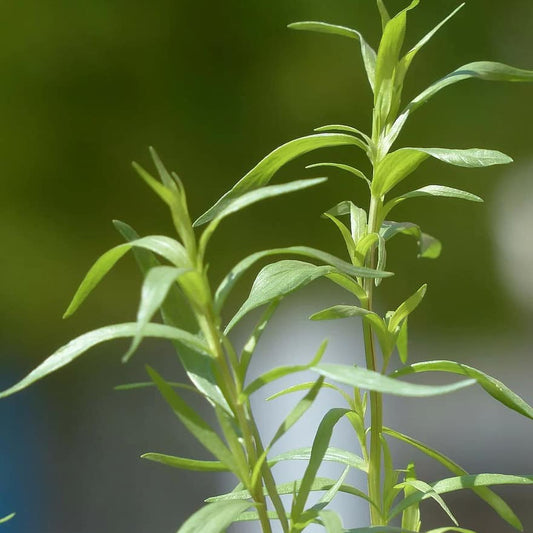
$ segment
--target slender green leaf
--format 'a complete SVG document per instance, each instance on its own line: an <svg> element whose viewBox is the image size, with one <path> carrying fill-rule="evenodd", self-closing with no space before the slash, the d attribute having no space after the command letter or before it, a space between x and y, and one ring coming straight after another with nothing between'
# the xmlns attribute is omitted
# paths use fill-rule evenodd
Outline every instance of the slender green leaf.
<svg viewBox="0 0 533 533"><path fill-rule="evenodd" d="M181 362L189 378L199 392L213 405L219 405L227 411L231 412L226 400L217 384L212 358L203 356L199 357L197 351L192 349L184 343L173 339L174 346ZM167 325L176 327L188 331L198 331L198 324L189 302L178 285L174 284L170 289L167 296L160 309L163 320ZM133 253L139 267L145 277L154 266L161 265L151 251L145 249L134 247ZM114 225L124 238L130 242L139 238L134 229L122 222L114 220Z"/></svg>
<svg viewBox="0 0 533 533"><path fill-rule="evenodd" d="M175 468L186 470L208 472L228 472L230 468L219 461L213 461L197 460L156 453L146 453L141 456L141 458L156 462Z"/></svg>
<svg viewBox="0 0 533 533"><path fill-rule="evenodd" d="M149 236L124 244L119 245L104 253L93 265L82 282L65 313L64 318L72 315L86 298L115 264L122 257L133 247L138 247L146 249L156 253L160 255L178 267L188 266L188 259L185 251L182 245L177 241L165 236Z"/></svg>
<svg viewBox="0 0 533 533"><path fill-rule="evenodd" d="M340 517L336 512L329 510L322 510L318 514L327 533L344 533L345 530L343 526L342 521Z"/></svg>
<svg viewBox="0 0 533 533"><path fill-rule="evenodd" d="M397 527L385 526L370 526L372 527L358 528L345 530L345 533L416 533L416 532ZM444 533L448 532L467 533L475 533L474 531L465 529L463 528L451 527L446 527L429 530L425 533Z"/></svg>
<svg viewBox="0 0 533 533"><path fill-rule="evenodd" d="M467 529L456 527L443 527L441 528L433 529L427 532L428 533L445 533L449 532L468 533L475 533L474 531Z"/></svg>
<svg viewBox="0 0 533 533"><path fill-rule="evenodd" d="M305 365L295 365L278 367L268 371L247 385L242 394L247 397L254 393L265 385L288 375L299 372L308 370L310 367L319 363L327 347L327 339L321 343L321 344L311 362Z"/></svg>
<svg viewBox="0 0 533 533"><path fill-rule="evenodd" d="M316 382L304 382L306 383L301 383L291 386L268 397L266 400L269 401L273 400L285 395L294 393L295 392L299 392L304 390L308 390L314 386ZM352 398L341 388L329 383L323 383L322 387L334 390L340 394L345 400L348 405L352 407Z"/></svg>
<svg viewBox="0 0 533 533"><path fill-rule="evenodd" d="M346 365L324 363L310 369L323 376L339 383L382 393L401 396L416 397L424 397L450 393L460 389L474 384L475 380L471 379L458 382L450 385L440 386L433 386L414 384L400 381L370 370L365 368L357 367Z"/></svg>
<svg viewBox="0 0 533 533"><path fill-rule="evenodd" d="M324 455L323 461L339 463L364 472L368 472L368 465L362 458L350 452L333 447L328 447ZM278 455L269 460L269 464L274 465L281 461L294 460L310 461L312 447L305 447L292 450Z"/></svg>
<svg viewBox="0 0 533 533"><path fill-rule="evenodd" d="M275 173L284 165L297 157L319 148L347 145L356 146L364 149L362 141L350 135L342 134L329 134L325 133L307 136L290 141L270 153L251 170L229 191L206 212L195 221L194 225L198 226L210 221L221 213L232 201L246 193L267 185Z"/></svg>
<svg viewBox="0 0 533 533"><path fill-rule="evenodd" d="M391 18L385 5L383 1L384 0L377 0L377 4L381 19L382 23L382 29L384 30L387 24L390 20Z"/></svg>
<svg viewBox="0 0 533 533"><path fill-rule="evenodd" d="M161 394L176 415L190 432L204 447L233 472L237 472L237 467L235 460L230 451L222 441L218 435L176 392L160 375L151 368L147 366L147 371L159 390Z"/></svg>
<svg viewBox="0 0 533 533"><path fill-rule="evenodd" d="M430 491L438 494L442 494L468 488L481 487L495 485L509 484L526 485L533 484L533 476L519 476L499 474L478 474L474 475L470 475L447 478L430 484ZM417 492L404 499L392 509L389 518L392 518L408 507L430 497L429 492Z"/></svg>
<svg viewBox="0 0 533 533"><path fill-rule="evenodd" d="M147 273L142 287L141 298L137 318L138 330L128 351L123 358L124 362L128 361L141 342L143 337L143 330L152 318L164 301L171 287L181 275L190 269L165 266L155 266Z"/></svg>
<svg viewBox="0 0 533 533"><path fill-rule="evenodd" d="M360 130L352 126L339 124L332 124L323 126L314 129L315 132L329 132L338 131L349 132L360 136L366 141L367 145L371 145L372 141L370 137Z"/></svg>
<svg viewBox="0 0 533 533"><path fill-rule="evenodd" d="M394 372L392 376L400 376L414 373L434 371L452 373L466 376L477 381L484 390L494 398L507 407L519 413L528 418L533 419L533 408L519 396L498 380L470 366L452 361L441 360L418 363L404 367Z"/></svg>
<svg viewBox="0 0 533 533"><path fill-rule="evenodd" d="M405 318L413 312L420 303L424 297L427 289L427 284L424 284L411 296L396 309L392 315L389 324L389 330L395 332Z"/></svg>
<svg viewBox="0 0 533 533"><path fill-rule="evenodd" d="M389 428L383 428L384 433L392 437L411 445L443 465L453 473L459 476L468 475L468 472L461 467L456 463L440 452L413 438L396 431ZM472 489L475 493L498 513L498 515L518 530L523 530L522 524L513 511L502 498L487 487L478 487Z"/></svg>
<svg viewBox="0 0 533 533"><path fill-rule="evenodd" d="M457 82L469 79L476 78L487 81L529 82L533 81L533 71L515 68L504 64L495 62L482 61L467 64L460 67L434 83L421 93L407 105L405 109L396 120L389 132L386 143L387 150L394 143L405 123L411 114L430 99L442 89Z"/></svg>
<svg viewBox="0 0 533 533"><path fill-rule="evenodd" d="M453 198L475 202L483 202L483 199L476 195L462 190L440 185L429 185L406 193L387 202L384 207L385 216L389 213L392 208L407 199L419 197L438 197Z"/></svg>
<svg viewBox="0 0 533 533"><path fill-rule="evenodd" d="M241 490L239 491L234 491L221 495L207 498L206 502L228 501L235 500L241 501L251 497L247 490ZM336 480L329 478L317 477L311 485L310 492L318 492L327 491L336 484ZM276 490L279 495L288 495L293 494L295 490L299 491L301 486L302 480L297 480L276 485ZM356 496L368 501L368 496L363 492L347 484L343 484L339 489L340 492ZM266 495L266 488L263 493Z"/></svg>
<svg viewBox="0 0 533 533"><path fill-rule="evenodd" d="M259 515L257 511L253 511L247 512L241 514L238 518L234 520L234 522L253 521L259 521ZM276 511L267 511L267 515L270 520L279 520L279 517Z"/></svg>
<svg viewBox="0 0 533 533"><path fill-rule="evenodd" d="M400 149L390 153L378 164L372 184L372 193L376 196L382 197L409 175L426 159L430 156L446 163L458 166L472 168L504 164L512 162L510 157L498 151L481 149L465 149L421 148L409 148Z"/></svg>
<svg viewBox="0 0 533 533"><path fill-rule="evenodd" d="M371 88L374 90L375 84L376 54L373 48L369 45L360 32L354 29L342 26L322 22L312 21L306 21L293 23L288 25L289 29L319 32L347 37L359 41L364 65Z"/></svg>
<svg viewBox="0 0 533 533"><path fill-rule="evenodd" d="M12 519L16 514L17 513L12 513L4 517L0 518L0 524L4 523Z"/></svg>
<svg viewBox="0 0 533 533"><path fill-rule="evenodd" d="M413 505L403 511L401 523L401 527L408 530L419 531L421 526L420 513L419 505ZM399 489L403 488L405 497L407 497L415 492L417 490L407 482L416 480L416 471L413 463L410 463L407 467L405 474L406 483L394 488ZM389 510L390 506L386 508Z"/></svg>
<svg viewBox="0 0 533 533"><path fill-rule="evenodd" d="M380 229L380 233L386 241L387 241L399 234L402 234L414 237L416 239L419 250L418 255L419 258L425 258L434 259L439 257L442 249L442 245L440 241L428 234L422 232L419 226L415 224L407 222L400 222L384 221Z"/></svg>
<svg viewBox="0 0 533 533"><path fill-rule="evenodd" d="M333 408L323 418L317 430L312 447L311 456L292 506L291 513L291 520L298 521L304 510L306 503L324 456L329 446L334 427L337 423L350 410L339 408Z"/></svg>
<svg viewBox="0 0 533 533"><path fill-rule="evenodd" d="M133 337L137 332L137 323L126 323L108 326L83 334L62 347L49 357L19 382L8 389L0 393L0 398L8 396L19 391L68 364L91 348L101 343L118 338ZM145 336L161 338L172 340L179 340L197 352L197 357L208 357L209 349L197 336L174 327L160 324L148 324L145 329Z"/></svg>
<svg viewBox="0 0 533 533"><path fill-rule="evenodd" d="M114 390L119 391L125 391L142 389L149 388L154 388L155 384L152 382L138 382L134 383L131 383L114 386ZM171 386L176 388L198 393L200 392L197 388L191 385L186 384L177 382L166 382Z"/></svg>
<svg viewBox="0 0 533 533"><path fill-rule="evenodd" d="M323 217L324 216L330 220L335 224L342 236L349 255L352 262L353 263L355 259L355 243L351 234L350 230L338 219L332 215L328 213L324 213Z"/></svg>
<svg viewBox="0 0 533 533"><path fill-rule="evenodd" d="M222 533L245 511L254 504L240 500L233 501L222 501L206 505L192 515L179 529L177 533L197 533L200 531L203 533Z"/></svg>
<svg viewBox="0 0 533 533"><path fill-rule="evenodd" d="M220 312L227 297L236 283L245 272L258 261L266 257L273 255L281 255L285 254L298 255L318 260L333 266L337 270L350 276L369 277L390 277L392 274L388 272L381 272L361 267L355 267L349 263L338 258L332 255L309 247L301 246L295 246L291 247L270 249L254 253L239 262L228 274L221 282L215 294L215 309Z"/></svg>
<svg viewBox="0 0 533 533"><path fill-rule="evenodd" d="M401 324L396 343L397 348L399 357L401 362L405 365L408 359L408 318L405 318L402 324Z"/></svg>
<svg viewBox="0 0 533 533"><path fill-rule="evenodd" d="M360 301L362 305L367 305L368 300L368 296L362 285L345 274L339 273L331 273L326 276L326 278L332 281L336 284L340 286L355 296Z"/></svg>
<svg viewBox="0 0 533 533"><path fill-rule="evenodd" d="M349 165L342 164L338 163L318 163L305 166L308 169L315 168L330 167L337 168L346 171L355 176L362 179L371 187L371 182L362 171Z"/></svg>

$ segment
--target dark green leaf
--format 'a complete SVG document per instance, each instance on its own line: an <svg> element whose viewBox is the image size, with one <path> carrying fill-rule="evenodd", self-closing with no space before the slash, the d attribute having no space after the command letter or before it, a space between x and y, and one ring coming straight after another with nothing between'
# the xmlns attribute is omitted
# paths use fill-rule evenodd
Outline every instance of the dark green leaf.
<svg viewBox="0 0 533 533"><path fill-rule="evenodd" d="M347 145L362 147L362 141L350 135L340 134L317 134L296 139L286 143L269 154L250 171L229 191L205 213L195 221L194 225L198 226L204 224L219 215L232 201L246 193L267 185L275 173L285 164L299 156L319 148Z"/></svg>
<svg viewBox="0 0 533 533"><path fill-rule="evenodd" d="M324 363L310 369L336 382L351 386L387 394L412 397L424 397L450 393L465 387L473 385L476 381L473 379L465 380L450 385L440 386L433 386L414 384L400 381L364 368L337 364L326 364Z"/></svg>
<svg viewBox="0 0 533 533"><path fill-rule="evenodd" d="M441 360L418 363L408 366L402 368L393 373L392 376L398 376L421 372L428 372L432 371L452 373L466 376L477 381L482 388L489 394L504 405L528 418L533 419L533 408L520 397L498 380L470 366L451 361Z"/></svg>
<svg viewBox="0 0 533 533"><path fill-rule="evenodd" d="M375 85L376 53L368 44L360 32L351 28L331 24L322 22L311 21L293 23L288 25L290 29L301 30L338 35L354 39L360 42L361 52L368 80L373 90Z"/></svg>
<svg viewBox="0 0 533 533"><path fill-rule="evenodd" d="M230 451L222 441L218 435L176 392L159 374L149 367L147 367L147 371L159 390L161 394L172 409L175 414L195 438L224 465L234 472L238 470L235 460Z"/></svg>
<svg viewBox="0 0 533 533"><path fill-rule="evenodd" d="M71 341L59 349L19 382L0 394L0 398L13 394L27 387L37 381L68 364L91 348L101 343L118 338L133 337L137 332L137 323L126 323L122 324L107 326L87 333ZM144 336L178 340L197 352L197 357L208 357L209 349L197 336L174 327L158 324L148 324L145 329Z"/></svg>
<svg viewBox="0 0 533 533"><path fill-rule="evenodd" d="M247 509L252 506L252 503L240 500L234 501L222 501L206 505L192 515L179 529L177 533L197 533L200 531L203 533L223 533L229 525L230 525Z"/></svg>

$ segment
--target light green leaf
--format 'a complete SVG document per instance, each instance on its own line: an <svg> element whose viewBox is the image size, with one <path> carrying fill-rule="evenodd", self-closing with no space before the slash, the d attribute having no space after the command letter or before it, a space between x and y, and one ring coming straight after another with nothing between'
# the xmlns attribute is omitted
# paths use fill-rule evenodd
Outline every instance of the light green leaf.
<svg viewBox="0 0 533 533"><path fill-rule="evenodd" d="M387 241L399 234L402 234L414 237L416 239L419 250L418 257L421 258L425 258L434 259L439 257L442 249L442 245L440 241L428 234L422 232L419 226L415 224L407 222L400 222L384 221L380 229L380 233L386 241Z"/></svg>
<svg viewBox="0 0 533 533"><path fill-rule="evenodd" d="M148 236L115 247L103 254L93 265L82 282L65 313L64 318L72 315L86 298L115 264L122 257L133 247L137 247L149 250L163 257L178 267L187 267L189 263L186 252L182 245L177 241L165 236Z"/></svg>
<svg viewBox="0 0 533 533"><path fill-rule="evenodd" d="M293 392L298 392L312 388L316 382L304 382L306 383L301 383L291 386L268 397L267 401L273 400L285 395L295 393ZM352 398L341 388L329 383L323 383L322 387L334 390L340 394L344 399L349 406L352 406Z"/></svg>
<svg viewBox="0 0 533 533"><path fill-rule="evenodd" d="M419 531L421 526L420 513L419 505L412 505L403 511L401 519L401 527L408 530ZM416 480L416 473L414 464L410 463L406 468L405 477L406 482L394 488L397 490L403 488L405 497L407 497L415 492L416 489L407 482ZM390 504L387 509L387 512L390 508ZM426 486L424 490L427 490ZM390 503L392 503L391 499Z"/></svg>
<svg viewBox="0 0 533 533"><path fill-rule="evenodd" d="M350 258L353 264L355 258L355 243L352 237L350 230L338 219L332 215L328 213L324 213L323 217L324 216L332 221L336 226L340 232L342 236Z"/></svg>
<svg viewBox="0 0 533 533"><path fill-rule="evenodd" d="M384 0L377 0L377 4L381 19L382 23L382 29L384 30L387 24L390 20L391 18L385 5L383 1Z"/></svg>
<svg viewBox="0 0 533 533"><path fill-rule="evenodd" d="M368 300L368 296L362 285L350 277L345 274L339 273L331 273L326 276L326 278L332 281L352 294L360 301L362 305L367 305Z"/></svg>
<svg viewBox="0 0 533 533"><path fill-rule="evenodd" d="M101 343L118 338L133 337L137 332L137 323L126 323L122 324L107 326L84 334L66 344L49 357L19 382L8 389L0 393L0 398L8 396L19 391L68 364L91 348ZM163 338L171 340L177 340L185 344L197 353L197 358L209 357L209 349L197 336L174 327L160 324L148 324L145 329L145 336L150 337Z"/></svg>
<svg viewBox="0 0 533 533"><path fill-rule="evenodd" d="M337 422L350 410L339 408L335 408L328 411L322 420L318 428L313 442L310 459L292 505L291 512L291 520L297 523L304 510L310 491L311 491L323 458L329 446L333 430Z"/></svg>
<svg viewBox="0 0 533 533"><path fill-rule="evenodd" d="M251 497L247 490L240 490L238 491L233 491L222 495L211 497L206 499L206 502L228 501L235 500L240 501ZM317 477L310 487L310 492L318 492L327 491L336 484L336 480L329 478ZM301 486L302 480L296 480L276 485L276 490L279 495L288 495L293 494L295 490L298 492ZM363 492L347 484L343 484L339 489L339 492L353 495L364 499L368 502L368 496ZM266 496L266 488L263 491Z"/></svg>
<svg viewBox="0 0 533 533"><path fill-rule="evenodd" d="M372 47L368 44L361 33L355 29L323 22L309 21L292 23L287 26L291 29L311 31L336 35L347 37L359 41L364 65L371 88L374 90L375 83L376 53Z"/></svg>
<svg viewBox="0 0 533 533"><path fill-rule="evenodd" d="M360 136L366 141L367 145L371 145L372 141L370 137L360 130L352 126L339 124L332 124L323 126L314 129L315 132L327 132L338 131L349 132Z"/></svg>
<svg viewBox="0 0 533 533"><path fill-rule="evenodd" d="M355 176L362 179L371 187L371 182L362 171L349 165L336 163L317 163L315 164L307 165L306 169L327 167L331 167L340 169L346 171Z"/></svg>
<svg viewBox="0 0 533 533"><path fill-rule="evenodd" d="M238 518L234 520L234 522L253 521L259 521L259 515L257 511L252 511L250 512L246 512L241 514ZM267 511L267 515L270 520L279 520L279 517L276 511Z"/></svg>
<svg viewBox="0 0 533 533"><path fill-rule="evenodd" d="M323 457L323 461L339 463L356 469L364 472L368 472L368 465L362 458L350 452L333 447L328 447ZM306 447L304 448L294 449L276 456L269 460L269 464L274 465L281 461L294 460L310 461L312 447Z"/></svg>
<svg viewBox="0 0 533 533"><path fill-rule="evenodd" d="M461 9L464 7L465 3L462 3L451 13L434 28L429 32L412 48L407 53L400 61L400 69L404 76L410 66L412 61L416 55L447 22Z"/></svg>
<svg viewBox="0 0 533 533"><path fill-rule="evenodd" d="M483 202L483 199L476 195L459 189L438 185L429 185L406 193L387 202L383 209L385 217L389 213L392 208L407 199L419 197L438 197L453 198L475 202Z"/></svg>
<svg viewBox="0 0 533 533"><path fill-rule="evenodd" d="M408 318L405 318L402 324L401 324L396 343L397 348L400 361L404 364L406 364L408 357Z"/></svg>
<svg viewBox="0 0 533 533"><path fill-rule="evenodd" d="M203 356L199 357L197 352L181 342L173 339L173 343L179 358L190 380L211 404L223 407L227 412L231 412L228 404L217 384L212 358ZM170 289L166 298L161 307L161 314L165 324L189 331L198 331L198 325L189 303L185 296L176 283ZM134 247L133 254L140 269L144 276L155 266L161 265L153 253L145 249ZM139 238L136 232L128 225L119 221L114 221L114 225L124 238L130 242Z"/></svg>
<svg viewBox="0 0 533 533"><path fill-rule="evenodd" d="M504 405L528 418L533 419L533 408L528 404L519 396L498 380L470 366L452 361L440 360L417 363L404 367L396 371L391 375L395 377L414 373L434 371L452 373L466 376L477 381L480 386L490 395Z"/></svg>
<svg viewBox="0 0 533 533"><path fill-rule="evenodd" d="M468 533L475 533L474 531L467 529L456 527L445 527L441 528L433 529L427 532L428 533L445 533L449 532Z"/></svg>
<svg viewBox="0 0 533 533"><path fill-rule="evenodd" d="M383 428L384 433L392 437L411 445L443 465L453 473L459 476L468 475L468 472L456 463L440 452L413 438L396 431L389 428ZM496 511L498 515L518 530L523 530L522 524L513 511L503 499L487 487L478 487L472 489L476 494Z"/></svg>
<svg viewBox="0 0 533 533"><path fill-rule="evenodd" d="M345 530L343 526L342 521L340 517L336 512L329 510L322 510L318 514L327 533L344 533Z"/></svg>
<svg viewBox="0 0 533 533"><path fill-rule="evenodd" d="M260 271L254 282L248 298L241 307L229 323L226 329L225 333L229 332L242 317L252 310L276 299L291 293L317 279L335 271L334 267L328 266L317 266L310 263L294 260L283 260L278 262L267 265Z"/></svg>
<svg viewBox="0 0 533 533"><path fill-rule="evenodd" d="M16 514L17 513L12 513L4 517L0 518L0 524L3 523L4 523L12 519Z"/></svg>
<svg viewBox="0 0 533 533"><path fill-rule="evenodd" d="M327 347L327 340L322 342L311 362L305 365L299 365L283 366L272 369L268 371L247 385L242 394L247 397L254 393L265 385L288 375L299 372L308 370L310 367L319 363Z"/></svg>
<svg viewBox="0 0 533 533"><path fill-rule="evenodd" d="M209 504L203 507L186 520L186 521L180 528L177 533L197 533L200 531L203 533L223 533L229 525L230 525L245 511L254 504L240 500L233 501L229 500Z"/></svg>
<svg viewBox="0 0 533 533"><path fill-rule="evenodd" d="M512 163L510 157L498 151L481 149L465 149L421 148L409 148L400 149L390 153L378 164L372 184L372 190L373 196L382 197L415 170L425 160L430 156L446 163L458 166L472 168Z"/></svg>
<svg viewBox="0 0 533 533"><path fill-rule="evenodd" d="M407 105L405 109L396 120L389 132L386 143L386 150L394 143L405 123L411 114L430 99L442 89L457 82L474 78L490 81L529 82L533 81L533 71L515 68L501 63L483 61L466 64L460 67L442 78L433 84L421 93Z"/></svg>
<svg viewBox="0 0 533 533"><path fill-rule="evenodd" d="M382 393L401 396L416 397L424 397L450 393L463 388L474 384L475 380L471 379L458 382L450 385L440 386L433 386L414 384L400 381L362 367L357 367L346 365L324 363L310 369L319 374L339 383Z"/></svg>
<svg viewBox="0 0 533 533"><path fill-rule="evenodd" d="M392 315L388 325L390 332L395 332L399 327L401 323L407 316L413 312L420 303L424 297L427 289L427 284L424 284L411 296L396 309Z"/></svg>
<svg viewBox="0 0 533 533"><path fill-rule="evenodd" d="M316 134L292 140L276 149L268 155L251 170L229 191L206 212L195 221L194 226L199 226L208 222L220 214L232 201L246 193L267 185L275 173L288 162L315 149L337 146L356 146L365 149L362 141L350 135L340 134Z"/></svg>
<svg viewBox="0 0 533 533"><path fill-rule="evenodd" d="M126 391L142 389L149 388L154 388L155 384L152 382L136 382L134 383L129 383L115 386L113 389L117 391ZM192 392L201 393L196 387L186 384L177 382L166 382L171 386L180 389L186 390Z"/></svg>
<svg viewBox="0 0 533 533"><path fill-rule="evenodd" d="M155 266L147 273L142 287L141 298L137 318L138 330L133 340L130 348L123 358L123 362L128 361L141 342L143 337L143 330L163 303L171 287L181 275L190 269L165 266Z"/></svg>
<svg viewBox="0 0 533 533"><path fill-rule="evenodd" d="M322 376L313 383L313 385L308 392L296 405L289 413L280 425L266 450L266 452L300 419L311 406L316 398L322 387L324 380Z"/></svg>
<svg viewBox="0 0 533 533"><path fill-rule="evenodd" d="M228 472L230 468L219 461L211 461L197 460L156 453L146 453L140 456L141 458L156 462L175 468L186 470L208 472Z"/></svg>
<svg viewBox="0 0 533 533"><path fill-rule="evenodd" d="M384 526L373 526L371 527L350 529L345 531L345 533L417 533L412 531L401 528L396 527ZM425 533L444 533L448 532L469 533L476 533L473 531L462 528L452 527L445 527L443 528L439 528L428 531Z"/></svg>
<svg viewBox="0 0 533 533"><path fill-rule="evenodd" d="M447 478L430 484L431 491L440 494L451 492L468 488L481 487L495 485L509 484L526 485L533 484L533 476L519 476L499 474L478 474L474 475L470 475ZM389 518L392 518L408 507L430 497L429 493L417 492L404 499L392 509Z"/></svg>
<svg viewBox="0 0 533 533"><path fill-rule="evenodd" d="M147 371L159 390L161 394L176 415L190 432L204 447L233 472L238 470L235 460L230 451L222 441L218 435L176 392L160 375L151 368L147 366Z"/></svg>
<svg viewBox="0 0 533 533"><path fill-rule="evenodd" d="M350 276L369 277L390 277L392 274L388 272L381 272L361 267L355 267L349 263L325 252L308 247L302 246L270 249L254 253L239 262L221 282L215 294L215 309L220 312L225 301L235 284L246 271L256 262L266 257L273 255L281 255L285 254L298 255L318 260L333 266L337 270Z"/></svg>

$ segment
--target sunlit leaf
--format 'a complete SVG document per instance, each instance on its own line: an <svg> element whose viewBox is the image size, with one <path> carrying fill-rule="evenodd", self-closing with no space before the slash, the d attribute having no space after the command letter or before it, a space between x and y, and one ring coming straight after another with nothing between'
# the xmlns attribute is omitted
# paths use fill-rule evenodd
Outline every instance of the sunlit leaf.
<svg viewBox="0 0 533 533"><path fill-rule="evenodd" d="M46 376L68 364L94 346L113 339L132 337L137 333L137 323L126 323L122 324L107 326L84 334L74 339L54 353L19 382L8 389L0 393L0 398L14 394ZM198 358L209 357L209 349L197 336L174 327L160 324L147 324L144 334L147 337L154 337L181 341L196 352Z"/></svg>
<svg viewBox="0 0 533 533"><path fill-rule="evenodd" d="M353 136L344 134L330 134L326 133L307 136L290 141L270 153L251 170L205 213L196 220L194 225L198 226L208 222L220 214L232 201L246 193L267 185L275 173L288 162L299 156L319 148L347 145L362 147L362 141Z"/></svg>
<svg viewBox="0 0 533 533"><path fill-rule="evenodd" d="M429 372L434 371L452 373L466 376L477 381L484 390L494 398L504 405L528 418L533 419L533 408L519 396L498 380L473 367L452 361L440 360L417 363L404 367L394 372L392 376L399 376L421 372Z"/></svg>
<svg viewBox="0 0 533 533"><path fill-rule="evenodd" d="M323 126L314 129L315 132L331 132L336 131L349 132L361 136L365 140L368 145L370 145L372 141L370 137L360 130L352 126L340 124L332 124Z"/></svg>
<svg viewBox="0 0 533 533"><path fill-rule="evenodd" d="M151 251L163 257L178 267L187 267L189 262L187 255L182 245L177 241L165 236L148 236L128 243L119 245L106 252L96 261L87 274L78 289L64 315L65 318L73 314L86 298L115 264L122 257L133 247L140 247Z"/></svg>
<svg viewBox="0 0 533 533"><path fill-rule="evenodd" d="M533 484L533 476L519 476L499 474L477 474L475 475L467 475L444 479L430 484L431 491L438 494L442 494L459 490L477 487L481 487L495 485L509 484L526 485ZM392 518L408 507L430 497L429 492L418 492L411 495L396 505L391 511L389 518Z"/></svg>
<svg viewBox="0 0 533 533"><path fill-rule="evenodd" d="M4 523L12 519L16 514L17 513L12 513L4 517L0 518L0 524L3 523Z"/></svg>
<svg viewBox="0 0 533 533"><path fill-rule="evenodd" d="M315 168L330 167L337 168L345 171L357 177L362 179L366 182L369 187L371 186L371 182L367 176L360 170L349 165L337 163L319 163L313 164L306 166L307 169Z"/></svg>
<svg viewBox="0 0 533 533"><path fill-rule="evenodd" d="M327 533L344 533L345 530L343 526L342 521L340 517L336 512L329 510L322 510L318 514Z"/></svg>
<svg viewBox="0 0 533 533"><path fill-rule="evenodd" d="M355 267L349 263L325 252L308 247L302 246L294 246L292 247L271 249L254 253L239 262L228 274L221 282L215 294L215 309L220 312L225 301L235 284L246 271L258 261L266 257L273 255L298 255L318 260L335 267L335 269L350 276L367 277L390 277L392 274L388 272L380 272L362 267Z"/></svg>
<svg viewBox="0 0 533 533"><path fill-rule="evenodd" d="M336 382L355 387L387 394L412 397L424 397L450 393L463 388L474 384L475 380L471 379L458 382L450 385L438 386L423 385L404 382L397 380L365 368L347 365L323 363L310 369Z"/></svg>
<svg viewBox="0 0 533 533"><path fill-rule="evenodd" d="M360 32L354 29L346 27L323 22L311 21L290 23L288 27L292 29L299 30L311 31L336 35L347 37L359 41L362 55L363 61L369 82L373 90L375 85L376 53L372 47L368 44Z"/></svg>
<svg viewBox="0 0 533 533"><path fill-rule="evenodd" d="M187 272L189 269L166 266L162 266L153 267L146 275L142 288L141 299L137 315L138 330L127 353L123 356L123 361L127 361L138 347L142 340L144 328L149 322L160 307L165 299L171 287L183 273Z"/></svg>
<svg viewBox="0 0 533 533"><path fill-rule="evenodd" d="M372 184L372 194L379 197L383 196L415 170L425 160L430 156L446 163L461 167L476 168L509 163L513 160L508 156L498 151L481 149L455 149L433 148L412 148L408 147L397 150L388 154L377 166Z"/></svg>
<svg viewBox="0 0 533 533"><path fill-rule="evenodd" d="M404 319L413 312L420 303L424 297L427 289L427 284L424 284L411 296L396 309L392 315L389 324L389 330L395 332L396 330Z"/></svg>
<svg viewBox="0 0 533 533"><path fill-rule="evenodd" d="M219 461L213 461L197 460L156 453L146 453L141 456L141 458L160 463L171 467L185 470L209 472L228 472L230 468Z"/></svg>
<svg viewBox="0 0 533 533"><path fill-rule="evenodd" d="M233 501L222 501L206 505L189 517L183 525L179 528L178 533L197 533L200 531L203 533L223 533L229 525L231 525L238 516L254 504L240 500Z"/></svg>
<svg viewBox="0 0 533 533"><path fill-rule="evenodd" d="M377 0L377 4L381 19L382 23L382 29L384 30L387 24L390 20L391 18L385 5L383 1L384 0Z"/></svg>
<svg viewBox="0 0 533 533"><path fill-rule="evenodd" d="M468 475L468 472L452 460L440 452L417 440L394 430L385 427L383 430L385 434L411 445L430 457L436 460L453 473L459 476ZM522 524L513 511L502 498L487 487L478 487L471 490L476 494L496 511L500 517L501 517L518 530L523 530Z"/></svg>

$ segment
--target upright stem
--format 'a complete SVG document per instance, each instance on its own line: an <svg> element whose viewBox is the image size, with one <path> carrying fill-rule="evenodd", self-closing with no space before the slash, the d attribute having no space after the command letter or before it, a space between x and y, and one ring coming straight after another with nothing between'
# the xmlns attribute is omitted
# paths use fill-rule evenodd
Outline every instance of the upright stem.
<svg viewBox="0 0 533 533"><path fill-rule="evenodd" d="M382 415L382 394L370 391L370 400L371 423L370 432L370 458L368 476L368 483L369 497L381 510L382 506L381 473L381 453ZM377 370L376 354L373 334L369 322L363 321L363 330L366 362L367 368L373 371ZM371 195L368 224L368 233L374 233L378 231L379 213L382 201ZM374 280L368 277L364 282L364 287L368 297L367 309L372 312ZM380 511L371 505L370 510L371 526L385 525ZM367 262L368 268L375 268L376 260L376 253L373 249Z"/></svg>

